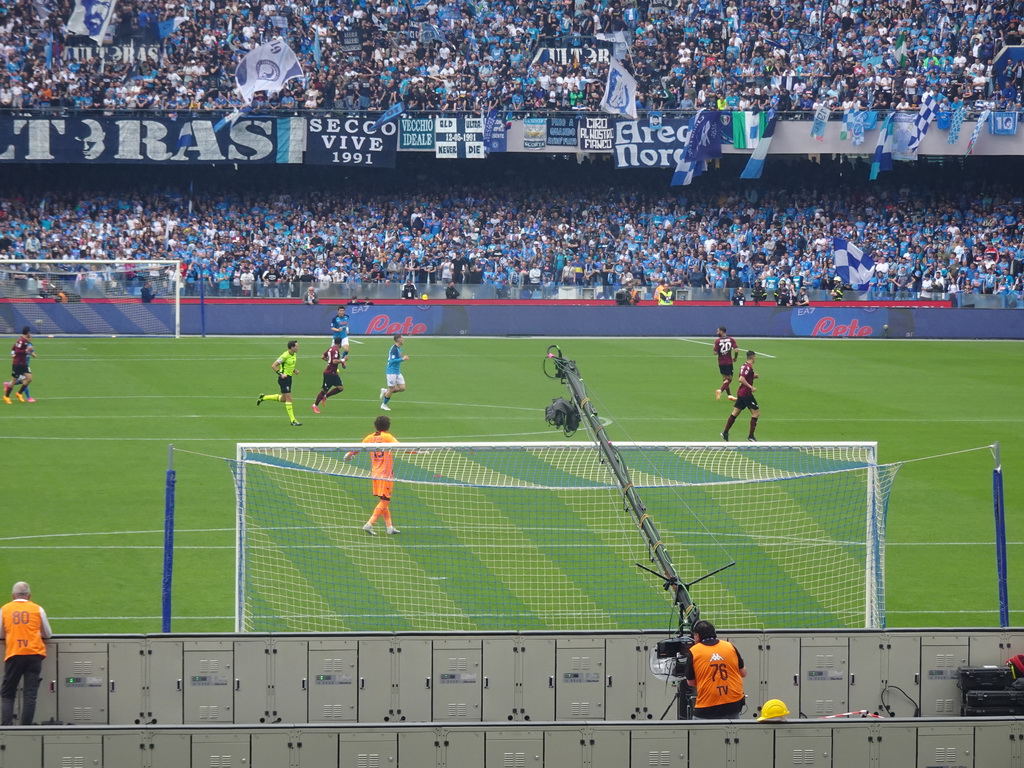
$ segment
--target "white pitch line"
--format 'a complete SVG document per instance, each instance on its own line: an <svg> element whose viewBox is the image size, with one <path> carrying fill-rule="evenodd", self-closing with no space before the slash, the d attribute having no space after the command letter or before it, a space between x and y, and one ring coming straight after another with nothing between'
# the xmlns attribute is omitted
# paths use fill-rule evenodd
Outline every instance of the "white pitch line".
<svg viewBox="0 0 1024 768"><path fill-rule="evenodd" d="M714 346L714 342L710 342L694 339L682 337L676 337L676 340L692 343L708 346ZM757 352L758 356L773 359L777 359L777 356L776 356L761 352Z"/></svg>

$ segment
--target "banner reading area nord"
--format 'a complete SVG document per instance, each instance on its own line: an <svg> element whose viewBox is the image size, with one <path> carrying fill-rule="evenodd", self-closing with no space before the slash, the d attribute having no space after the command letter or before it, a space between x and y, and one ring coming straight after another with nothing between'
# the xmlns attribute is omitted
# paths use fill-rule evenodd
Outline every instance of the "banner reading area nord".
<svg viewBox="0 0 1024 768"><path fill-rule="evenodd" d="M26 118L0 117L0 162L12 162L134 164L252 164L301 163L304 143L305 119L300 117L272 118L245 118L216 130L221 117L185 118Z"/></svg>

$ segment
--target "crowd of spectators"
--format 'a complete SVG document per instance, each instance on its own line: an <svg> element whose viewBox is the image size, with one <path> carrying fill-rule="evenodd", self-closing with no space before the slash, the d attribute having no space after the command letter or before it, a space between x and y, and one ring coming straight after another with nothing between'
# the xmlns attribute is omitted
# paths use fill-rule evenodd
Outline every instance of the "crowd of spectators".
<svg viewBox="0 0 1024 768"><path fill-rule="evenodd" d="M840 0L828 3L805 0L265 0L119 0L111 30L113 43L148 47L122 60L77 55L89 40L66 32L73 0L28 0L0 5L0 108L215 110L235 105L233 74L242 55L265 39L283 35L301 59L307 77L290 82L278 96L258 95L257 109L381 110L401 100L409 111L508 109L518 111L598 109L607 71L607 57L591 55L597 34L624 33L629 44L628 65L636 74L644 108L671 110L707 106L732 109L812 110L818 106L916 109L922 94L931 89L971 109L981 101L1006 109L1020 108L1024 65L1011 65L1004 85L993 80L990 65L1002 45L1020 43L1024 25L1020 3L1003 0ZM569 49L569 57L535 55L546 46ZM895 48L901 36L906 42L906 60L898 59ZM38 9L48 5L53 9L44 22Z"/></svg>
<svg viewBox="0 0 1024 768"><path fill-rule="evenodd" d="M296 297L350 283L349 292L369 283L389 283L397 299L405 284L438 286L493 285L500 296L513 290L535 296L556 294L558 286L593 286L596 297L612 298L620 286L632 284L649 295L661 281L676 287L744 289L747 297L772 301L778 292L796 302L802 288L832 291L837 287L832 237L844 237L874 257L877 267L870 286L876 298L904 298L957 292L991 294L1020 300L1024 275L1024 193L1013 183L938 189L922 183L854 188L841 185L756 191L733 181L680 193L641 185L617 189L595 184L525 183L522 179L452 184L425 178L397 192L367 188L341 196L314 183L284 192L208 190L191 198L185 189L122 189L114 193L51 191L0 196L0 259L182 259L186 294L257 297Z"/></svg>

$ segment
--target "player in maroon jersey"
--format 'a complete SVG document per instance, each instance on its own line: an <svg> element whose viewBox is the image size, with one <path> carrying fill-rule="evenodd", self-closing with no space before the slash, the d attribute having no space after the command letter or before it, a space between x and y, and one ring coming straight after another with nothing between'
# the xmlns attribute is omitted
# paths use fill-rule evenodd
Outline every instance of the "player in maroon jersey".
<svg viewBox="0 0 1024 768"><path fill-rule="evenodd" d="M3 399L6 404L11 404L10 396L13 389L20 384L20 388L16 395L20 402L36 402L27 392L32 379L30 368L30 358L35 357L34 346L31 341L31 331L29 326L24 326L21 335L12 347L12 379L8 382L4 382L4 392Z"/></svg>
<svg viewBox="0 0 1024 768"><path fill-rule="evenodd" d="M331 346L320 356L328 363L323 373L323 382L321 391L317 396L312 408L315 413L320 413L319 405L325 403L328 398L343 391L343 384L338 372L338 366L343 363L341 348L342 340L338 337L334 337Z"/></svg>
<svg viewBox="0 0 1024 768"><path fill-rule="evenodd" d="M723 391L731 401L737 399L731 395L730 388L734 373L734 364L738 357L739 353L735 339L727 335L726 327L722 326L717 331L718 336L713 346L713 352L717 356L720 372L723 378L722 386L715 392L716 400L720 400Z"/></svg>
<svg viewBox="0 0 1024 768"><path fill-rule="evenodd" d="M746 352L746 361L741 367L739 377L740 383L735 404L724 430L721 434L722 440L729 441L729 432L737 417L743 409L748 409L751 417L748 438L748 442L757 442L754 435L759 417L759 407L754 394L756 388L753 383L758 376L754 371L754 364L757 355L753 350Z"/></svg>

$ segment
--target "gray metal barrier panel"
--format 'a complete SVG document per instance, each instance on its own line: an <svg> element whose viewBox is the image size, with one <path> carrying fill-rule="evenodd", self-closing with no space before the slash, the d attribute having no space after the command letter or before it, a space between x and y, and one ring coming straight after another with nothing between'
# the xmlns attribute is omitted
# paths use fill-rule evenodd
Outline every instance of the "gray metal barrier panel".
<svg viewBox="0 0 1024 768"><path fill-rule="evenodd" d="M774 724L732 721L717 723L636 723L628 720L599 723L465 723L225 726L178 725L129 728L82 726L74 728L38 727L0 730L0 768L60 768L94 766L105 768L384 768L702 768L709 766L738 766L742 768L786 768L795 764L823 768L928 768L934 766L961 766L965 768L1022 768L1022 720L925 718L880 720L811 720Z"/></svg>
<svg viewBox="0 0 1024 768"><path fill-rule="evenodd" d="M651 632L423 634L62 636L50 643L37 708L37 723L77 725L273 724L277 723L560 722L629 721L640 723L675 718L675 685L658 679L649 671L649 653L664 634ZM782 631L722 633L740 649L746 665L747 717L753 717L767 698L782 698L793 712L813 719L863 709L889 717L959 716L958 666L999 664L1024 649L1024 630L1016 630Z"/></svg>

